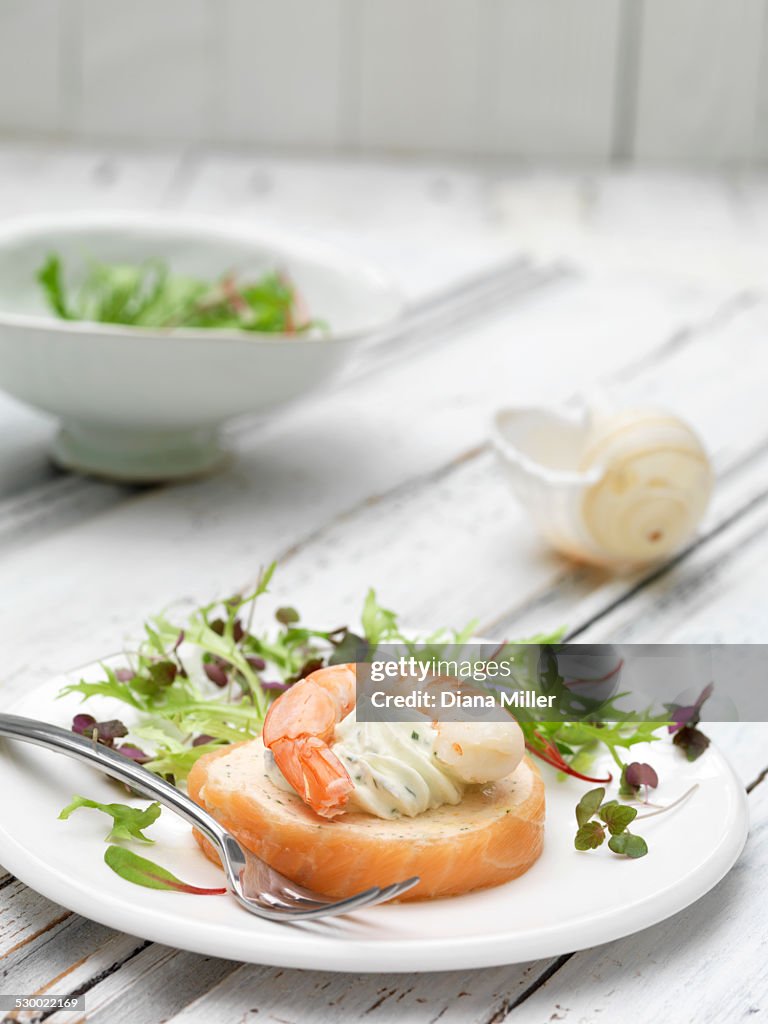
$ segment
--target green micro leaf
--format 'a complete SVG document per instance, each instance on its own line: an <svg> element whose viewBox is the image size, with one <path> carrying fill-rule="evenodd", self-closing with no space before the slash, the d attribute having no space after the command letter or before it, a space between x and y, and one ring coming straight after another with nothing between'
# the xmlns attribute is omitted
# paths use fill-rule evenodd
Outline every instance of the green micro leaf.
<svg viewBox="0 0 768 1024"><path fill-rule="evenodd" d="M593 821L589 821L579 827L574 842L576 850L584 851L597 848L604 842L605 836L604 828L599 822Z"/></svg>
<svg viewBox="0 0 768 1024"><path fill-rule="evenodd" d="M613 800L602 805L599 810L599 815L602 820L608 827L611 834L615 836L625 831L628 825L634 820L637 815L637 809L626 805L619 804L617 801Z"/></svg>
<svg viewBox="0 0 768 1024"><path fill-rule="evenodd" d="M626 856L633 859L637 859L644 856L648 853L648 848L645 840L641 837L625 831L619 834L612 835L608 843L609 848L615 853Z"/></svg>
<svg viewBox="0 0 768 1024"><path fill-rule="evenodd" d="M281 606L276 610L275 615L276 620L284 625L291 625L299 622L301 617L295 608L288 606Z"/></svg>
<svg viewBox="0 0 768 1024"><path fill-rule="evenodd" d="M67 820L76 809L88 808L97 810L111 817L113 821L112 827L106 837L107 842L135 840L149 844L155 841L144 834L143 830L155 822L161 814L161 805L155 802L142 809L119 803L102 803L80 796L75 796L69 805L60 812L59 819Z"/></svg>
<svg viewBox="0 0 768 1024"><path fill-rule="evenodd" d="M105 852L104 861L115 873L129 882L148 888L202 895L217 895L226 893L226 888L201 888L184 882L163 867L134 853L130 850L119 846L110 846Z"/></svg>
<svg viewBox="0 0 768 1024"><path fill-rule="evenodd" d="M581 799L577 805L575 810L577 823L581 829L597 812L600 807L605 796L605 787L599 787L587 792Z"/></svg>

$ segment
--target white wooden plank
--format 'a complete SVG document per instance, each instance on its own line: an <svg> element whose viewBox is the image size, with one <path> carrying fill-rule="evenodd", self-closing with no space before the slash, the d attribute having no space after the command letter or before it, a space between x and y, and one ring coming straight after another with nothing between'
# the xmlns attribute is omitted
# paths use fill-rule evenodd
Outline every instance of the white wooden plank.
<svg viewBox="0 0 768 1024"><path fill-rule="evenodd" d="M524 158L551 157L605 159L611 152L620 6L612 0L582 0L577 5L565 0L499 0L486 45L492 48L490 59L494 68L485 99L492 109L486 137L481 144L483 150Z"/></svg>
<svg viewBox="0 0 768 1024"><path fill-rule="evenodd" d="M186 589L204 597L215 587L222 592L242 580L246 572L245 563L255 562L264 547L278 543L281 535L286 543L330 513L328 506L314 505L312 521L297 516L280 535L268 521L283 508L282 500L299 502L309 490L315 500L324 486L341 487L343 501L355 500L350 492L351 476L341 473L333 458L339 456L337 445L343 423L359 422L359 410L365 405L365 396L359 396L359 405L352 404L347 410L349 418L337 417L338 431L331 425L315 446L307 448L306 435L316 429L324 414L320 407L306 410L307 415L284 434L277 430L278 446L274 446L275 432L267 432L255 448L252 440L245 439L246 462L239 473L202 493L193 491L191 506L179 515L179 505L189 497L185 492L181 503L178 491L171 500L152 501L137 517L135 512L112 521L113 530L97 532L96 542L101 558L116 571L113 577L103 569L95 573L86 569L81 579L72 574L72 558L86 549L88 530L75 531L74 544L64 543L48 551L50 561L41 560L39 567L57 592L49 601L44 593L33 586L26 590L47 621L55 621L60 632L51 635L47 655L38 633L19 638L19 650L27 650L33 663L26 671L22 660L16 663L20 685L32 685L40 668L39 657L49 657L51 666L56 664L57 651L62 655L69 642L62 637L70 628L86 631L85 638L94 653L104 653L104 646L94 649L93 618L99 604L110 603L110 629L116 625L118 634L135 623L151 608L161 605L167 597L177 596ZM673 326L684 323L693 310L707 305L699 296L663 296L651 289L629 289L615 295L616 316L606 316L606 292L592 291L573 306L560 303L552 318L542 317L541 303L533 303L531 308L517 315L507 329L509 336L544 338L550 360L555 352L565 351L575 335L591 337L596 329L600 340L595 350L605 359L627 355L629 350L643 351ZM396 412L404 417L404 424L393 425L392 393L400 396L402 377L388 378L382 384L381 392L374 392L371 414L396 449L396 456L380 476L373 474L362 481L361 496L370 495L379 480L386 487L397 477L392 467L413 471L419 467L434 467L442 456L456 450L459 431L453 434L447 412L455 402L460 408L451 410L458 418L455 424L469 436L480 437L480 403L463 413L460 406L467 401L467 392L455 389L454 383L435 396L435 404L419 405L421 420L415 417L416 404L407 387L404 410ZM134 586L125 604L120 608L114 600L114 589L122 588L124 580L134 573L141 574L145 568L141 560L132 566L129 558L121 559L116 551L115 536L135 553L144 547L143 529L151 536L153 518L157 521L162 535L146 554L149 572L145 574L142 587ZM102 988L97 1005L104 1019L137 996L141 981L140 973L123 987L122 968L114 975L116 982L112 997ZM325 604L320 610L329 614L337 607L348 614L361 595L360 591L350 596L339 595L338 589L350 567L342 563L336 576L325 569ZM405 985L386 998L387 991L374 993L372 980L367 991L362 984L355 996L357 1006L371 1007L382 994L386 997L375 1012L380 1016L409 999ZM86 619L84 604L79 610L82 615L79 622L67 621L65 604L75 593L75 600L81 600L78 592L90 583L92 587L90 617ZM406 465L400 463L415 421L427 447L424 462L410 461L412 454L408 452ZM530 385L535 375L518 377L518 361L492 365L491 372L506 367L506 378L522 395ZM526 573L513 558L505 585L505 591L517 588L523 575L527 587L530 582ZM501 379L488 389L486 376L470 383L485 391L487 402L498 400ZM273 495L275 501L266 508L256 508L270 487L279 492L284 483L289 484L289 492ZM369 573L362 586L378 581L370 576L373 565L368 548L361 548L361 558ZM424 1004L417 1001L424 995L414 994L411 1015L414 1020L424 1019ZM68 576L74 582L64 597L51 566L61 573L62 583ZM331 551L327 548L320 556L335 565L344 557L342 553ZM321 457L316 476L310 479L306 476L308 466L317 454ZM611 352L611 333L617 338L622 330L621 338L627 349ZM155 981L174 975L173 961L167 961ZM373 458L380 457L385 449L379 446L375 431L369 435L373 443ZM221 557L224 563L212 570L210 559L201 549L210 546L210 556ZM471 614L472 594L467 594L464 604L456 609L462 614ZM387 584L399 570L396 562L391 569L382 573L381 581ZM435 437L448 428L448 442L444 448L435 445ZM628 307L636 313L638 322L629 326L624 325ZM445 607L436 602L427 609L431 615L443 614ZM495 1001L489 1001L488 1018L504 1007ZM425 388L416 362L414 389ZM449 379L454 382L461 367L457 359L450 370ZM40 969L46 955L42 950L36 968L40 977L50 977ZM564 378L573 371L566 358L561 367ZM407 594L403 607L413 615L415 608ZM90 974L78 974L76 978L93 977L93 964L85 964ZM249 975L252 992L262 975ZM150 1014L150 1003L138 1000L143 1012ZM228 507L242 501L242 515ZM482 345L477 354L481 364L487 355ZM90 932L89 950L99 945ZM251 542L249 531L259 535L259 543ZM470 1004L479 1011L482 1007L482 998ZM454 536L452 526L444 535L448 542ZM445 572L445 548L441 548L442 568ZM433 518L440 505L433 503L430 510ZM103 617L99 616L97 629L101 637ZM182 536L176 544L174 527L181 531ZM410 565L406 569L412 581L415 569ZM464 997L457 997L455 1006L461 1009ZM174 1012L182 1003L175 1001L169 1012ZM496 985L489 983L488 990L498 994ZM295 599L296 591L285 596ZM159 570L162 563L166 580ZM573 303L574 290L568 293ZM388 409L384 403L385 397L389 398ZM447 408L440 412L441 402ZM241 995L248 986L243 983ZM498 334L496 345L502 344ZM31 562L28 569L36 571ZM384 395L388 384L389 396Z"/></svg>
<svg viewBox="0 0 768 1024"><path fill-rule="evenodd" d="M260 156L212 155L202 160L186 197L185 209L232 217L256 230L263 225L310 235L376 263L396 281L408 298L417 298L468 274L475 274L521 250L518 238L489 211L494 181L488 174L432 163L413 165L407 163L341 159L278 159Z"/></svg>
<svg viewBox="0 0 768 1024"><path fill-rule="evenodd" d="M35 942L44 942L49 937L51 930L71 917L71 912L43 898L17 880L5 876L0 884L0 959L4 959L29 948Z"/></svg>
<svg viewBox="0 0 768 1024"><path fill-rule="evenodd" d="M409 616L412 625L430 628L439 623L460 626L473 615L481 618L481 631L500 636L521 635L566 625L574 628L621 596L642 575L623 577L578 568L545 548L530 522L516 504L490 450L473 452L467 443L464 458L456 458L443 469L347 511L345 515L312 532L305 545L293 546L280 574L287 591L302 594L302 604L316 615L329 606L328 557L343 568L335 585L346 608L372 583L386 584L383 598ZM695 336L643 370L634 389L623 383L629 397L679 407L699 425L723 468L738 464L747 449L768 435L768 425L760 398L761 378L753 372L762 354L766 309L733 310L729 319ZM720 485L707 529L714 529L764 488L764 466L759 463ZM475 382L486 398L493 394L492 385L475 369ZM505 378L503 356L499 362L488 361L487 374ZM599 336L594 333L590 342L598 364ZM529 378L522 368L516 382L524 387ZM725 369L730 374L731 388L721 387ZM606 383L615 395L619 386L615 379ZM467 441L482 442L482 436L467 434ZM696 403L684 401L683 394L696 395Z"/></svg>
<svg viewBox="0 0 768 1024"><path fill-rule="evenodd" d="M6 143L0 143L0 218L66 210L109 208L155 208L172 204L176 177L180 164L180 156L170 151L149 153L131 152L117 148L85 147L62 148L43 144Z"/></svg>
<svg viewBox="0 0 768 1024"><path fill-rule="evenodd" d="M18 990L36 994L84 992L86 1010L84 1014L64 1010L43 1019L69 1024L114 1021L116 1015L127 1016L138 1024L157 1024L233 970L234 966L231 962L187 954L161 946L149 946L134 937L100 928L81 918L75 918L69 931L69 945L63 942L53 949L45 945L29 954L14 970L13 979ZM40 1011L30 1011L13 1018L21 1022L40 1022ZM117 992L117 1000L111 999L108 994Z"/></svg>
<svg viewBox="0 0 768 1024"><path fill-rule="evenodd" d="M557 400L591 379L596 363L609 370L625 363L630 352L643 353L697 315L711 311L711 298L628 285L623 290L614 282L605 287L564 286L546 300L540 295L471 333L473 374L467 375L467 339L448 340L438 355L423 353L338 396L308 401L290 417L239 438L240 461L218 478L141 495L93 520L4 556L3 586L16 597L0 614L0 632L14 638L13 650L4 654L5 701L15 689L28 688L58 670L115 651L148 614L183 596L205 601L253 578L259 567L326 523L330 536L335 520L351 515L381 492L401 487L406 495L414 481L486 438L491 408L506 401ZM396 570L416 554L416 528L400 532L389 559L365 543L365 533L350 535L364 555L342 565L331 545L285 567L282 595L322 621L355 614L367 586L375 585L408 616L420 612L424 623L487 613L481 578L499 579L499 550L492 545L470 567L470 578L479 581L460 606L454 602L466 587L444 587L447 548L438 546L436 574L425 566L424 590L407 585L413 574ZM528 592L534 558L528 541L510 550L504 589L505 601ZM577 337L590 337L591 362L585 361ZM432 589L442 592L442 604L424 606ZM510 543L516 534L513 506L508 498ZM444 540L459 540L452 521ZM41 634L40 620L56 624ZM435 505L425 508L429 520L434 518ZM635 316L627 322L626 310L631 304ZM557 382L548 372L557 363Z"/></svg>
<svg viewBox="0 0 768 1024"><path fill-rule="evenodd" d="M735 0L725 5L716 0L645 0L642 35L634 155L637 159L706 164L743 163L751 157L755 133L758 81L765 12L764 0Z"/></svg>
<svg viewBox="0 0 768 1024"><path fill-rule="evenodd" d="M174 140L191 141L211 136L214 49L210 44L213 24L209 17L212 7L204 0L165 0L160 5L152 0L134 0L129 5L117 0L82 0L82 16L80 32L81 90L74 129L80 138L166 142Z"/></svg>
<svg viewBox="0 0 768 1024"><path fill-rule="evenodd" d="M217 90L218 107L212 132L212 138L236 144L257 143L261 145L332 149L340 142L342 45L342 0L317 0L310 4L297 0L228 0L217 6L216 17L224 22L224 48L222 65L216 69L222 80Z"/></svg>
<svg viewBox="0 0 768 1024"><path fill-rule="evenodd" d="M116 1018L129 1019L132 1024L154 1024L166 1020L182 1007L227 977L236 968L233 962L181 952L159 945L152 945L142 950L138 940L112 932L103 949L88 949L89 988L85 995L87 1012L81 1015L65 1010L45 1018L55 1024L112 1024ZM67 981L74 989L83 978L79 967L75 967ZM104 978L99 979L94 966L111 963L121 965L117 971L106 967ZM37 972L50 970L49 961L44 960L36 965ZM79 919L86 935L89 923ZM121 960L113 959L119 953Z"/></svg>
<svg viewBox="0 0 768 1024"><path fill-rule="evenodd" d="M276 1012L289 1009L301 1016L311 1006L321 1015L326 1004L318 999L317 987L331 996L336 994L334 985L343 985L339 992L349 992L351 979L326 977L317 979L317 986L310 982L318 977L312 975L286 981L284 990L274 976L278 973L243 967L233 978L215 988L211 996L205 996L182 1016L182 1020L203 1020L214 1004L224 1012L243 1012L251 1007L254 987L258 985L261 998L258 1004L261 1013L274 1004ZM340 1020L357 1019L360 1012L366 1008L386 1020L393 1007L408 1013L404 1019L424 1020L426 992L435 979L423 979L388 978L385 985L381 979L362 979L354 983L354 998L345 996L341 1009L332 1001L333 1010ZM459 1004L442 998L447 987L441 985L440 1005L429 1004L429 1009L459 1008L462 1014L457 1020L488 1019L481 1014L484 1006L489 1014L499 1012L518 996L522 984L517 977L511 992L506 995L499 983L499 972L482 972L470 979L474 985L462 985L462 991L468 991L474 999ZM730 736L730 745L738 754L738 764L747 780L764 759L765 733L748 732L743 725L739 734ZM122 971L114 977L112 995L100 995L96 1007L107 1018L117 999L126 1000L129 990ZM528 973L528 980L533 980L546 965L541 964ZM146 1005L142 996L139 1000L140 1014ZM503 976L504 984L509 985L509 972ZM749 764L745 758L745 749L749 754Z"/></svg>
<svg viewBox="0 0 768 1024"><path fill-rule="evenodd" d="M709 737L727 757L745 787L752 787L761 775L768 767L768 722L710 722L705 725L705 730Z"/></svg>
<svg viewBox="0 0 768 1024"><path fill-rule="evenodd" d="M390 0L386 4L373 0L361 0L358 67L357 128L353 141L365 148L382 148L420 152L477 152L478 115L481 111L480 73L483 57L481 33L481 6L472 0Z"/></svg>
<svg viewBox="0 0 768 1024"><path fill-rule="evenodd" d="M54 0L5 0L0 11L0 132L15 132L26 133L43 132L53 134L59 132L61 71L60 52L60 22L64 14L63 6Z"/></svg>
<svg viewBox="0 0 768 1024"><path fill-rule="evenodd" d="M135 493L135 488L127 486L86 479L61 472L45 461L45 449L33 450L33 457L13 475L8 483L10 496L0 501L0 547L24 545L37 534L64 529L72 522L83 521ZM16 468L11 461L3 458L0 463L12 471ZM39 478L36 482L31 475L39 471Z"/></svg>
<svg viewBox="0 0 768 1024"><path fill-rule="evenodd" d="M15 993L33 994L46 991L56 994L73 992L99 974L115 970L145 944L134 937L113 931L73 914L64 915L58 907L58 915L40 929L38 935L30 934L27 939L5 953L2 961L3 981L6 986L11 984ZM40 1020L39 1012L32 1011L18 1019ZM30 902L36 898L32 890L25 890L25 899ZM55 905L41 901L42 908L55 912Z"/></svg>
<svg viewBox="0 0 768 1024"><path fill-rule="evenodd" d="M398 1021L404 1024L425 1024L439 1020L443 1024L485 1024L492 1020L501 1020L504 1008L540 973L547 968L549 961L540 961L525 965L515 965L491 970L460 971L426 974L353 975L341 973L292 971L244 965L222 982L170 1020L167 1024L204 1024L214 1018L223 1022L248 1020L252 1016L259 1020L298 1024L311 1020L313 1024L346 1024L363 1020L376 1024Z"/></svg>
<svg viewBox="0 0 768 1024"><path fill-rule="evenodd" d="M618 606L610 615L603 614L630 584L637 584L646 573L614 581L589 572L571 572L560 580L558 596L543 610L535 601L519 616L523 627L543 614L548 618L564 614L580 593L591 592L583 609L587 618L598 617L593 629L579 638L622 637L633 642L669 640L679 642L760 642L766 637L766 622L760 597L762 584L761 569L768 554L760 532L766 516L768 461L768 413L761 397L766 357L760 341L766 328L767 309L762 301L713 331L695 349L695 362L687 358L688 348L680 347L665 363L662 373L651 367L642 377L648 398L666 405L675 399L679 408L698 428L713 456L721 477L703 530L712 538L695 549L681 565ZM754 447L753 458L745 458L751 443ZM630 391L637 394L641 379ZM730 529L721 528L733 519Z"/></svg>
<svg viewBox="0 0 768 1024"><path fill-rule="evenodd" d="M549 170L499 176L492 201L496 216L517 239L521 249L540 258L566 260L592 272L650 275L669 281L694 282L701 286L766 289L768 276L764 255L768 239L768 188L762 176L742 177L736 182L713 172L684 172L659 167L605 172L576 179L572 173Z"/></svg>
<svg viewBox="0 0 768 1024"><path fill-rule="evenodd" d="M43 417L0 393L0 431L5 441L0 450L0 504L12 495L39 484L43 480L50 479L53 473L47 454L47 447L54 430L53 424Z"/></svg>
<svg viewBox="0 0 768 1024"><path fill-rule="evenodd" d="M757 89L756 116L756 124L754 146L752 157L753 166L764 166L768 156L768 53L765 43L765 32L764 32L759 65Z"/></svg>
<svg viewBox="0 0 768 1024"><path fill-rule="evenodd" d="M768 785L760 784L750 796L751 833L745 850L735 868L714 890L685 911L656 926L613 943L578 953L523 1004L519 1019L532 1022L561 1021L588 1024L609 1021L613 1024L635 1024L638 1020L678 1022L682 1024L716 1024L727 1021L757 1018L764 1012L768 978L768 961L764 955L768 936L764 911L768 890Z"/></svg>

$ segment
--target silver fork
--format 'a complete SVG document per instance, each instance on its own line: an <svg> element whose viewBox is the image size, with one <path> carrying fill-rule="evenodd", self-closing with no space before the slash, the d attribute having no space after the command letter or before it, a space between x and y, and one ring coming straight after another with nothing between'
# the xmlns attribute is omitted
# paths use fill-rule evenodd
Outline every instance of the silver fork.
<svg viewBox="0 0 768 1024"><path fill-rule="evenodd" d="M240 844L218 821L170 783L120 754L87 738L48 723L14 715L0 714L0 736L32 743L88 763L174 811L205 835L217 848L224 866L230 891L244 908L257 916L275 921L294 921L336 915L381 903L399 896L418 883L418 876L382 888L374 887L342 900L333 901L290 880Z"/></svg>

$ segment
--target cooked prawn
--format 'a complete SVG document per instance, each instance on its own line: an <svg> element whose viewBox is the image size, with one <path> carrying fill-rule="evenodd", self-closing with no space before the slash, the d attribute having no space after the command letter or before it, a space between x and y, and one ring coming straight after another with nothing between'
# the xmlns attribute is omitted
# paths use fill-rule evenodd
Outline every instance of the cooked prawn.
<svg viewBox="0 0 768 1024"><path fill-rule="evenodd" d="M282 775L307 805L320 816L330 818L342 812L354 785L346 769L330 748L336 725L356 706L355 665L345 664L319 669L291 687L272 704L265 719L262 737L264 745L270 750Z"/></svg>

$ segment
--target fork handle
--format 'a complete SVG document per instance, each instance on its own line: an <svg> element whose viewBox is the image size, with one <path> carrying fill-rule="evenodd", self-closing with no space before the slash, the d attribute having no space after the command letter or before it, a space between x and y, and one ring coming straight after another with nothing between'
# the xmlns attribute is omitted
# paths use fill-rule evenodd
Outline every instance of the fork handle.
<svg viewBox="0 0 768 1024"><path fill-rule="evenodd" d="M164 779L120 754L85 737L46 722L10 714L0 714L0 736L31 743L93 765L100 771L120 781L169 808L203 833L222 851L234 841L232 836L222 828L218 822L190 798Z"/></svg>

